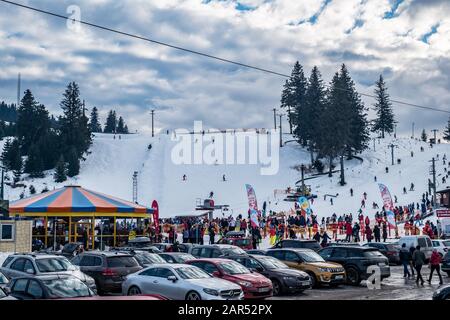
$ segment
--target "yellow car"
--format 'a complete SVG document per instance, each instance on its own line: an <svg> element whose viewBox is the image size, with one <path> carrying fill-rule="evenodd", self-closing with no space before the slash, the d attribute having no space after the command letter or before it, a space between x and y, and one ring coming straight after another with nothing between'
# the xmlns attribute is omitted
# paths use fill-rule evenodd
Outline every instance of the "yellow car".
<svg viewBox="0 0 450 320"><path fill-rule="evenodd" d="M267 251L267 255L274 257L282 261L290 267L296 269L306 272L310 275L312 286L316 287L323 284L327 284L331 286L336 286L340 284L344 284L346 280L345 270L342 265L335 263L327 262L319 255L311 249L271 249Z"/></svg>

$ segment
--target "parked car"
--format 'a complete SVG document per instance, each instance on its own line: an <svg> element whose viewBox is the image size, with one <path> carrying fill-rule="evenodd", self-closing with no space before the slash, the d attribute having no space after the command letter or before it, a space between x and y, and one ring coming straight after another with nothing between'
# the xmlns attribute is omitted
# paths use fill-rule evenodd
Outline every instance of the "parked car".
<svg viewBox="0 0 450 320"><path fill-rule="evenodd" d="M71 260L73 264L79 266L82 271L95 279L98 294L102 295L106 293L117 293L122 291L122 283L127 275L138 271L142 269L138 262L131 254L118 252L104 251L88 251L78 255Z"/></svg>
<svg viewBox="0 0 450 320"><path fill-rule="evenodd" d="M225 280L215 278L202 270L194 266L185 264L162 264L160 265L153 265L137 273L128 276L122 285L122 295L129 295L152 294L161 294L171 299L178 300L239 300L243 298L243 293L240 287L235 284Z"/></svg>
<svg viewBox="0 0 450 320"><path fill-rule="evenodd" d="M245 232L239 231L240 232L235 231L231 231L227 233L225 233L227 234L216 243L219 244L227 244L236 246L241 248L245 250L248 250L253 248L252 243L252 241L250 237L246 236Z"/></svg>
<svg viewBox="0 0 450 320"><path fill-rule="evenodd" d="M305 249L309 249L313 250L317 252L318 251L322 248L318 242L314 240L300 240L290 239L286 239L278 242L270 249L292 248Z"/></svg>
<svg viewBox="0 0 450 320"><path fill-rule="evenodd" d="M432 300L450 300L450 284L446 284L438 288L433 294Z"/></svg>
<svg viewBox="0 0 450 320"><path fill-rule="evenodd" d="M29 276L29 277L45 275L60 274L71 275L79 279L87 285L92 291L96 292L96 283L92 277L84 273L77 267L70 262L66 257L53 255L41 254L14 254L7 257L0 270L4 275L10 279L16 277L22 277Z"/></svg>
<svg viewBox="0 0 450 320"><path fill-rule="evenodd" d="M326 262L321 256L311 249L273 249L268 250L267 255L274 257L284 262L285 264L294 269L306 272L310 277L312 287L317 287L324 284L335 286L345 283L346 277L345 271L342 265L337 263Z"/></svg>
<svg viewBox="0 0 450 320"><path fill-rule="evenodd" d="M150 246L148 247L118 247L110 248L109 251L122 251L126 252L133 251L142 251L150 253L154 253L157 254L163 252L154 246Z"/></svg>
<svg viewBox="0 0 450 320"><path fill-rule="evenodd" d="M305 272L289 268L286 264L275 258L270 256L254 255L246 255L242 256L228 256L227 258L238 262L252 271L263 275L272 281L273 291L273 295L279 295L283 293L300 293L307 289L311 288L311 283L310 276Z"/></svg>
<svg viewBox="0 0 450 320"><path fill-rule="evenodd" d="M390 276L390 271L389 260L377 249L369 247L359 246L341 246L339 247L328 247L321 250L317 253L325 260L341 264L345 268L347 283L353 285L359 285L362 280L366 280L372 273L368 273L368 266L377 266L380 268L381 276L381 280Z"/></svg>
<svg viewBox="0 0 450 320"><path fill-rule="evenodd" d="M0 271L0 288L4 288L9 282L8 278Z"/></svg>
<svg viewBox="0 0 450 320"><path fill-rule="evenodd" d="M223 259L215 258L213 259L200 259L188 261L187 263L197 267L218 278L224 279L240 285L244 293L244 297L247 299L256 298L266 298L272 296L273 286L272 288L272 283L269 279L262 275L257 273L253 273L248 269L239 263L228 259Z"/></svg>
<svg viewBox="0 0 450 320"><path fill-rule="evenodd" d="M372 243L368 243L364 244L364 246L374 248L379 250L384 256L388 258L390 264L400 265L401 264L400 257L400 247L399 247L395 244L390 243L370 242Z"/></svg>
<svg viewBox="0 0 450 320"><path fill-rule="evenodd" d="M74 300L79 301L77 300L102 301L122 301L126 300L126 301L130 300L137 301L158 301L169 300L169 299L161 295L157 294L150 294L146 295L124 296L98 296L98 295L90 297L75 298L71 298L70 300Z"/></svg>
<svg viewBox="0 0 450 320"><path fill-rule="evenodd" d="M32 277L28 276L15 278L11 280L7 287L7 292L12 296L20 300L33 300L54 299L58 299L84 297L91 297L95 295L95 293L87 287L84 283L74 276L68 275L60 275L57 274L53 275L41 275Z"/></svg>
<svg viewBox="0 0 450 320"><path fill-rule="evenodd" d="M448 253L443 257L442 262L441 268L444 273L445 271L450 278L450 253Z"/></svg>
<svg viewBox="0 0 450 320"><path fill-rule="evenodd" d="M233 245L219 244L213 245L200 245L193 248L191 252L192 255L197 258L212 258L225 257L229 255L238 255L247 254L244 250L238 247Z"/></svg>
<svg viewBox="0 0 450 320"><path fill-rule="evenodd" d="M398 247L402 247L403 243L405 243L407 248L420 246L421 247L421 251L424 252L427 262L428 262L431 257L432 252L434 248L431 240L429 236L423 235L420 236L416 235L417 236L405 236L400 238L398 242Z"/></svg>
<svg viewBox="0 0 450 320"><path fill-rule="evenodd" d="M160 253L159 255L165 262L175 264L181 263L185 263L187 261L196 259L195 257L190 254L185 253L181 252L169 252L167 253Z"/></svg>
<svg viewBox="0 0 450 320"><path fill-rule="evenodd" d="M163 258L159 256L159 254L154 253L150 253L145 251L135 250L137 251L132 250L128 252L123 252L131 255L136 259L140 266L144 268L150 266L148 265L166 263L166 262Z"/></svg>
<svg viewBox="0 0 450 320"><path fill-rule="evenodd" d="M250 250L246 250L247 255L248 254L255 255L265 255L267 254L267 250L261 249L252 249Z"/></svg>
<svg viewBox="0 0 450 320"><path fill-rule="evenodd" d="M434 239L432 240L433 248L436 249L437 249L439 254L443 257L446 255L450 247L450 240L446 240Z"/></svg>
<svg viewBox="0 0 450 320"><path fill-rule="evenodd" d="M172 243L156 243L152 245L157 248L162 252L174 252L173 249L174 244ZM196 245L189 243L179 243L178 246L178 252L191 253L192 247L193 249Z"/></svg>

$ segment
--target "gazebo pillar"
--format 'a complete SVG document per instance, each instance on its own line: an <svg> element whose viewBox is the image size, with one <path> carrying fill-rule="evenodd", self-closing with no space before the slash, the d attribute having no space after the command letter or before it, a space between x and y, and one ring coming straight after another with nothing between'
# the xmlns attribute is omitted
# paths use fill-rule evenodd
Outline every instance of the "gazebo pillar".
<svg viewBox="0 0 450 320"><path fill-rule="evenodd" d="M113 246L116 247L116 216L114 216L114 220L113 235Z"/></svg>
<svg viewBox="0 0 450 320"><path fill-rule="evenodd" d="M47 249L48 243L48 216L45 216L44 220L45 234L44 240L45 246Z"/></svg>

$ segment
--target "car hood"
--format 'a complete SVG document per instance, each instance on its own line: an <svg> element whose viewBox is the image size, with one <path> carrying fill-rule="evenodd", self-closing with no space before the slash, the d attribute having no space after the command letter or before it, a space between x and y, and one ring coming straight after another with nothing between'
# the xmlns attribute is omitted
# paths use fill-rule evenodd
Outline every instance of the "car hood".
<svg viewBox="0 0 450 320"><path fill-rule="evenodd" d="M338 264L339 263L323 262L309 262L311 263L306 263L308 264L316 267L323 268L342 268L342 265Z"/></svg>
<svg viewBox="0 0 450 320"><path fill-rule="evenodd" d="M81 271L79 270L69 270L67 271L60 271L56 272L42 273L42 275L70 275L75 277L79 279L83 282L90 282L94 280L92 278Z"/></svg>
<svg viewBox="0 0 450 320"><path fill-rule="evenodd" d="M227 275L227 276L230 280L231 279L239 281L245 281L250 282L255 285L267 285L271 284L271 281L265 277L259 274L255 273L251 273L249 274Z"/></svg>
<svg viewBox="0 0 450 320"><path fill-rule="evenodd" d="M274 269L270 270L271 273L282 276L289 276L304 277L308 276L306 273L298 270L292 269Z"/></svg>
<svg viewBox="0 0 450 320"><path fill-rule="evenodd" d="M226 290L231 290L240 289L242 288L238 285L232 282L223 279L217 278L208 278L204 279L193 279L185 280L189 283L200 286L206 288L214 289L219 291Z"/></svg>

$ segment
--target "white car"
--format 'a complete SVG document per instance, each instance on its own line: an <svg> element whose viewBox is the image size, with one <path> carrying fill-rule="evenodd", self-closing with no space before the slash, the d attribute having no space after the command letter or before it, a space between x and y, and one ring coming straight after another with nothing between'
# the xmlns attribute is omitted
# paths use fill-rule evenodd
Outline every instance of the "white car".
<svg viewBox="0 0 450 320"><path fill-rule="evenodd" d="M213 277L204 271L197 267L185 264L155 264L134 274L129 275L122 284L122 294L125 296L145 294L157 294L173 300L239 300L243 299L244 295L240 286L229 281Z"/></svg>
<svg viewBox="0 0 450 320"><path fill-rule="evenodd" d="M434 240L433 238L432 242L434 250L435 249L437 249L438 253L443 257L446 255L450 247L450 240Z"/></svg>

